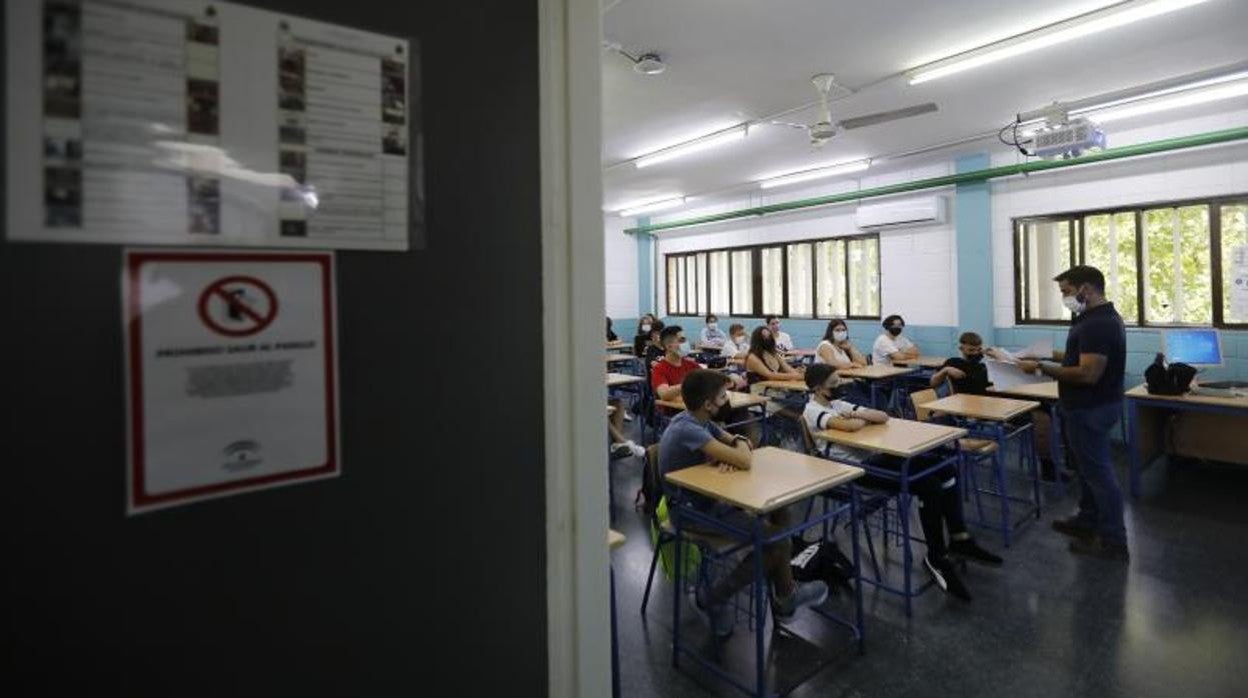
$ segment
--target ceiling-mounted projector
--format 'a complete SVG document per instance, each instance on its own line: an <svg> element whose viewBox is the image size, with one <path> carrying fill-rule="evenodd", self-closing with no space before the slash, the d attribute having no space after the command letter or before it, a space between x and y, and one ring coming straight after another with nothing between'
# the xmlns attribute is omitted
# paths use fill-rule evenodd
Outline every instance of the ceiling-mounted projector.
<svg viewBox="0 0 1248 698"><path fill-rule="evenodd" d="M1036 131L1033 137L1032 150L1035 156L1046 159L1069 158L1076 157L1093 148L1104 148L1106 144L1105 133L1087 118L1075 118L1055 124L1051 121Z"/></svg>

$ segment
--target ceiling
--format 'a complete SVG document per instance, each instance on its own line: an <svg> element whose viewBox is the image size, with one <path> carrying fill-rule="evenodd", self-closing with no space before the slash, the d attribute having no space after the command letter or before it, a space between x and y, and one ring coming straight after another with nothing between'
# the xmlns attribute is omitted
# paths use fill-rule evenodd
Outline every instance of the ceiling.
<svg viewBox="0 0 1248 698"><path fill-rule="evenodd" d="M613 210L626 203L675 194L696 195L739 187L766 174L915 149L999 128L1019 113L1053 101L1076 99L1247 59L1248 0L1218 0L913 87L899 73L935 59L1113 3L1102 1L1055 0L1031 5L990 0L870 0L605 0L604 38L632 53L659 52L670 67L659 76L637 75L628 60L613 51L603 50L603 110L604 208ZM816 98L808 77L830 71L854 93L832 104L835 120L932 101L940 112L843 133L819 151L811 147L804 132L779 126L758 127L743 141L643 169L621 163L647 152L722 128L810 103ZM817 109L809 108L782 119L802 124L817 120Z"/></svg>

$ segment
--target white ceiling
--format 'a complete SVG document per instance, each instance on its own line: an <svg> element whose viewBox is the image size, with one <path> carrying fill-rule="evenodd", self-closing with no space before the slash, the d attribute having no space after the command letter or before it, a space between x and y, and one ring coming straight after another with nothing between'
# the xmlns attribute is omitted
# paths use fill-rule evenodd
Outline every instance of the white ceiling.
<svg viewBox="0 0 1248 698"><path fill-rule="evenodd" d="M1017 113L1057 100L1075 99L1248 59L1248 0L1215 0L1160 17L917 86L908 85L901 72L943 56L1066 18L1114 2L1059 0L1033 4L987 0L607 0L603 36L634 53L659 51L670 68L659 76L637 75L628 60L611 51L603 51L604 208L666 195L714 192L746 184L764 174L856 158L906 151L1000 128ZM840 83L858 91L832 105L835 120L932 101L940 112L843 133L821 150L812 149L802 131L776 126L757 127L744 141L640 170L618 162L713 130L809 103L816 97L808 77L819 72L834 72ZM804 124L816 120L816 109L808 109L784 119Z"/></svg>

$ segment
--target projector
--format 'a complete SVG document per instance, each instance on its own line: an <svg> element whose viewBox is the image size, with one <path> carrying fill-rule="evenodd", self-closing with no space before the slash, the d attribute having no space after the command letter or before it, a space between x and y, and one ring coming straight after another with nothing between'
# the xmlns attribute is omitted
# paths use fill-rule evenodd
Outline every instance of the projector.
<svg viewBox="0 0 1248 698"><path fill-rule="evenodd" d="M1043 127L1033 135L1033 155L1048 159L1077 157L1090 148L1104 148L1106 143L1104 132L1090 121L1084 118L1078 118L1056 125Z"/></svg>

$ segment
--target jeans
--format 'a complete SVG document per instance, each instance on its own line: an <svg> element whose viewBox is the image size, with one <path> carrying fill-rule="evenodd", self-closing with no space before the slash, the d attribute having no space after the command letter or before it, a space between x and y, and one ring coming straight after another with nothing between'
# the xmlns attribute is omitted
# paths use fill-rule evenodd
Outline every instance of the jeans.
<svg viewBox="0 0 1248 698"><path fill-rule="evenodd" d="M763 546L763 569L765 578L771 581L777 596L786 596L792 592L794 584L790 562L792 556L790 539L786 538ZM718 604L726 602L737 592L754 580L753 550L749 551L731 572L723 576L710 590L712 603ZM747 531L753 530L755 517L739 509L718 503L711 511L720 521ZM764 521L763 534L769 537L793 525L793 517L783 508L770 513ZM682 529L692 532L721 536L726 535L711 526L703 526L698 521L682 521Z"/></svg>
<svg viewBox="0 0 1248 698"><path fill-rule="evenodd" d="M1061 413L1074 467L1080 477L1081 493L1077 520L1095 529L1106 542L1126 544L1123 495L1117 482L1110 450L1110 433L1121 417L1121 403L1115 402L1092 407L1061 407Z"/></svg>

